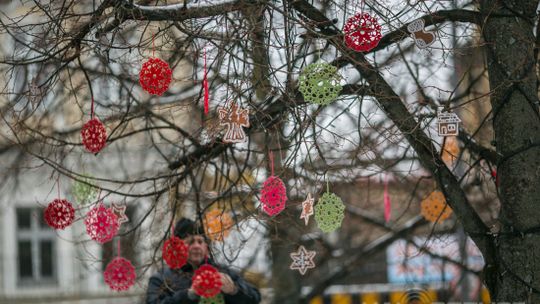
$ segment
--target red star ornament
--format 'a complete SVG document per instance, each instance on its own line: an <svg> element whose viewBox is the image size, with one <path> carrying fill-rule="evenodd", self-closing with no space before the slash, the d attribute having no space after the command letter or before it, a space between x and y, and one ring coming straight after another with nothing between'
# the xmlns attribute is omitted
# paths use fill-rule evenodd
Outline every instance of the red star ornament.
<svg viewBox="0 0 540 304"><path fill-rule="evenodd" d="M69 226L73 223L75 215L75 211L71 203L64 199L56 199L50 202L44 212L44 218L47 224L51 227L55 229L63 229Z"/></svg>
<svg viewBox="0 0 540 304"><path fill-rule="evenodd" d="M106 143L107 138L107 134L104 126L98 118L94 117L84 124L81 131L82 142L86 150L92 153L97 153L103 149Z"/></svg>
<svg viewBox="0 0 540 304"><path fill-rule="evenodd" d="M109 263L106 268L104 274L104 279L107 285L113 290L119 291L123 291L127 290L134 285L136 277L135 269L129 260L118 256Z"/></svg>
<svg viewBox="0 0 540 304"><path fill-rule="evenodd" d="M155 95L161 96L169 87L170 83L172 79L172 71L169 66L168 63L158 58L151 58L144 63L143 64L139 76L139 80L142 88L149 93Z"/></svg>
<svg viewBox="0 0 540 304"><path fill-rule="evenodd" d="M216 268L208 264L205 264L198 268L195 272L193 277L192 284L195 293L202 297L207 298L211 298L216 296L220 292L222 285L221 276Z"/></svg>
<svg viewBox="0 0 540 304"><path fill-rule="evenodd" d="M367 13L358 13L348 19L344 26L343 30L345 37L345 42L348 47L358 52L365 52L375 48L378 44L382 37L381 31L381 27L378 23L377 18L372 16Z"/></svg>

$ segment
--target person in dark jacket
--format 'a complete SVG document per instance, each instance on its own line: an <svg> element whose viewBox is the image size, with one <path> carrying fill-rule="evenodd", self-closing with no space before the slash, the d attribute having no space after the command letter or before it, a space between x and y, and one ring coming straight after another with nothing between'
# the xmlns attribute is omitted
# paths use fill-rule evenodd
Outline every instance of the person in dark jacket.
<svg viewBox="0 0 540 304"><path fill-rule="evenodd" d="M248 283L237 273L226 267L215 264L208 256L209 250L207 241L199 226L194 222L186 218L182 218L176 223L174 233L178 237L182 239L189 245L188 262L180 269L171 269L167 266L153 275L149 280L147 292L146 304L179 304L198 303L200 298L194 291L192 287L192 277L195 270L204 263L208 263L217 268L220 273L222 282L221 292L223 295L226 304L256 304L260 302L260 293L256 288Z"/></svg>

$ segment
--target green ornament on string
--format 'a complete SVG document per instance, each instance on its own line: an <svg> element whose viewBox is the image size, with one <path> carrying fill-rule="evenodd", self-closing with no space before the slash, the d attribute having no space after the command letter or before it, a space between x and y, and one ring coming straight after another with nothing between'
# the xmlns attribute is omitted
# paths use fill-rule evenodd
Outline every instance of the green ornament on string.
<svg viewBox="0 0 540 304"><path fill-rule="evenodd" d="M76 202L82 205L88 204L96 200L98 193L98 188L94 185L90 183L90 179L87 175L83 179L84 182L79 181L75 181L72 188L72 194Z"/></svg>
<svg viewBox="0 0 540 304"><path fill-rule="evenodd" d="M302 94L305 100L312 103L322 105L327 105L334 101L338 96L342 89L340 82L341 77L337 72L337 68L327 63L312 63L305 68L301 73L299 77L299 90Z"/></svg>
<svg viewBox="0 0 540 304"><path fill-rule="evenodd" d="M341 226L344 216L345 206L342 201L337 195L333 193L328 192L323 194L321 198L319 199L315 208L315 218L318 226L322 231L327 233L335 230Z"/></svg>
<svg viewBox="0 0 540 304"><path fill-rule="evenodd" d="M216 297L208 298L201 297L199 304L224 304L225 302L223 295L223 294L220 293L215 296Z"/></svg>

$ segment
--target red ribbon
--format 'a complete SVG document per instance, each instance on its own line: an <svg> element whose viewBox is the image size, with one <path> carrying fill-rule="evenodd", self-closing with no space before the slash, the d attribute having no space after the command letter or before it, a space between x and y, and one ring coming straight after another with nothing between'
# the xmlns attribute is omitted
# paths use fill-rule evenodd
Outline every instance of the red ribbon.
<svg viewBox="0 0 540 304"><path fill-rule="evenodd" d="M209 110L209 92L207 75L207 71L206 54L206 48L204 51L204 76L203 80L204 98L204 113L207 114L208 114Z"/></svg>

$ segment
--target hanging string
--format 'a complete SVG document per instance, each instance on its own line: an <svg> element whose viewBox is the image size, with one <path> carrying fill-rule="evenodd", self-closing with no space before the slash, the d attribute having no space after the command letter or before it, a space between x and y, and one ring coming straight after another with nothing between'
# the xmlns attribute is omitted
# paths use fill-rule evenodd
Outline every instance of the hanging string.
<svg viewBox="0 0 540 304"><path fill-rule="evenodd" d="M155 33L153 33L152 36L152 57L155 57Z"/></svg>
<svg viewBox="0 0 540 304"><path fill-rule="evenodd" d="M271 171L271 176L274 176L274 161L273 152L271 151L269 151L269 155Z"/></svg>
<svg viewBox="0 0 540 304"><path fill-rule="evenodd" d="M94 117L94 98L92 94L91 99L91 119L95 118Z"/></svg>
<svg viewBox="0 0 540 304"><path fill-rule="evenodd" d="M385 222L388 223L390 219L391 215L391 205L390 198L388 190L388 174L385 174L385 178L384 195L384 212Z"/></svg>
<svg viewBox="0 0 540 304"><path fill-rule="evenodd" d="M118 238L117 243L117 256L120 257L121 245L120 238Z"/></svg>
<svg viewBox="0 0 540 304"><path fill-rule="evenodd" d="M57 178L56 183L57 181L57 188L58 194L58 198L60 198L60 187L59 182L60 174Z"/></svg>
<svg viewBox="0 0 540 304"><path fill-rule="evenodd" d="M207 114L208 114L209 110L209 91L207 75L207 65L206 50L206 46L204 49L204 76L203 80L204 98L204 113Z"/></svg>

